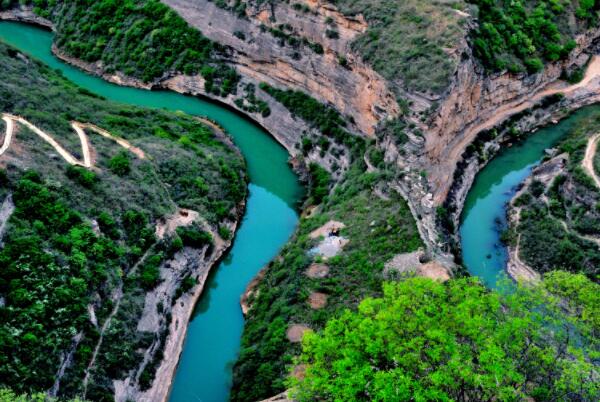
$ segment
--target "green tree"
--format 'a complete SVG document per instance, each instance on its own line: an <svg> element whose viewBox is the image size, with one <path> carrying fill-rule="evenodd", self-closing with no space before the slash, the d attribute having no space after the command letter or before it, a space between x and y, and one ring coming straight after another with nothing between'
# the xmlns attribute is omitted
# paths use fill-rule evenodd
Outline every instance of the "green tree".
<svg viewBox="0 0 600 402"><path fill-rule="evenodd" d="M385 284L383 298L366 298L355 312L348 310L339 318L330 320L321 334L309 333L304 337L300 362L307 365L304 380L290 379L298 400L375 400L379 401L438 400L476 401L487 400L519 400L526 397L560 400L597 400L600 395L600 385L597 381L597 368L589 360L598 353L590 336L580 329L580 322L561 307L560 299L548 291L557 288L572 289L572 281L566 273L562 278L555 276L542 286L490 292L473 278L452 280L445 284L422 278L413 278L402 282ZM600 287L581 276L576 279L599 294ZM573 342L573 333L577 333L578 343Z"/></svg>
<svg viewBox="0 0 600 402"><path fill-rule="evenodd" d="M127 175L131 171L129 155L125 151L121 151L115 156L109 160L109 169L115 174L119 176L123 176Z"/></svg>

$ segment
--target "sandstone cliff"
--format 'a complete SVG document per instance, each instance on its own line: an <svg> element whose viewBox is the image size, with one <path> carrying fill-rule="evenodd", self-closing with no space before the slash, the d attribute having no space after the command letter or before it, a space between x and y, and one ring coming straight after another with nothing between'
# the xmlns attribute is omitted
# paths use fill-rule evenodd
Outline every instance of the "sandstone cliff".
<svg viewBox="0 0 600 402"><path fill-rule="evenodd" d="M302 90L320 101L335 106L338 111L354 120L354 132L372 136L379 121L388 116L398 116L399 110L395 98L384 79L350 52L350 43L360 34L366 30L366 24L361 17L353 18L345 17L325 2L313 0L305 3L311 9L310 13L295 10L289 3L264 3L260 6L249 6L244 19L229 11L218 7L208 0L162 0L162 2L176 10L188 23L199 30L208 38L229 47L233 50L230 62L235 66L239 73L255 82L266 82L276 87ZM304 38L323 47L323 55L308 46L289 46L267 29L285 25L290 35L298 39ZM327 38L326 33L329 26L335 26L338 38ZM346 64L340 63L341 56L346 57Z"/></svg>
<svg viewBox="0 0 600 402"><path fill-rule="evenodd" d="M463 51L470 56L465 58L458 67L451 85L426 131L425 160L428 165L429 181L436 205L443 203L451 187L455 168L467 146L473 142L479 132L500 124L511 116L531 106L545 96L562 91L569 86L557 82L564 71L574 67L580 67L587 62L600 35L600 30L595 29L581 35L577 39L578 46L565 61L548 64L541 73L533 75L502 73L487 76L472 55L465 41Z"/></svg>

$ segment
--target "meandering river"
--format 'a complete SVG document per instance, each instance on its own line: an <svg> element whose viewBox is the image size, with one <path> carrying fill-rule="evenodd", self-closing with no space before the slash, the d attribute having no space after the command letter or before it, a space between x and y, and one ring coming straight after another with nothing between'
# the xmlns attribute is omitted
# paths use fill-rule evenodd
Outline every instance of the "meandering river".
<svg viewBox="0 0 600 402"><path fill-rule="evenodd" d="M244 292L246 286L262 267L270 261L287 241L297 225L298 217L296 207L303 193L297 178L287 164L288 154L273 138L255 124L224 107L195 97L190 97L167 91L151 91L117 86L86 73L58 60L51 52L52 33L23 23L0 22L0 39L60 71L74 83L108 99L133 105L154 108L162 108L210 118L218 123L230 134L246 160L250 181L246 212L239 228L232 248L222 263L211 273L189 326L186 340L169 400L176 402L183 401L223 402L227 400L230 388L232 366L238 354L243 325L243 318L239 304L240 295Z"/></svg>
<svg viewBox="0 0 600 402"><path fill-rule="evenodd" d="M467 196L461 219L460 231L462 251L464 263L471 274L479 277L489 287L495 287L499 276L505 272L508 256L506 248L500 241L500 234L507 226L506 205L514 195L519 184L529 176L532 169L540 162L544 155L544 150L555 146L569 131L573 126L599 108L600 105L592 105L580 109L555 125L545 127L517 144L503 150L479 172Z"/></svg>

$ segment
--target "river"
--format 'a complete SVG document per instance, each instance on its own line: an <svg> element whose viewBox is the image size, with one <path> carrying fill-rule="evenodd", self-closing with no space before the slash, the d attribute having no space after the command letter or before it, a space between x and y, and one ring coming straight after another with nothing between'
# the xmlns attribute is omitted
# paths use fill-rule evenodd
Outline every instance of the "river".
<svg viewBox="0 0 600 402"><path fill-rule="evenodd" d="M507 250L500 240L500 234L507 228L506 205L516 192L517 186L530 175L532 168L539 164L544 155L544 150L555 146L569 131L573 126L599 108L600 105L592 105L580 109L555 125L545 127L509 148L504 149L479 172L467 196L461 219L460 231L463 262L471 274L478 277L489 287L494 288L498 280L505 272L508 256Z"/></svg>
<svg viewBox="0 0 600 402"><path fill-rule="evenodd" d="M246 211L231 249L227 256L217 268L211 273L188 328L188 333L171 393L170 400L174 402L185 401L221 402L227 400L231 383L232 366L238 354L243 326L243 318L239 304L240 296L249 282L278 252L291 236L298 222L297 205L304 193L298 179L287 163L288 154L266 131L231 110L208 101L167 91L151 91L117 86L92 76L57 59L51 52L52 33L30 25L10 22L0 22L0 39L60 71L74 83L108 99L127 104L152 108L162 108L210 118L220 124L231 136L246 160L250 182Z"/></svg>

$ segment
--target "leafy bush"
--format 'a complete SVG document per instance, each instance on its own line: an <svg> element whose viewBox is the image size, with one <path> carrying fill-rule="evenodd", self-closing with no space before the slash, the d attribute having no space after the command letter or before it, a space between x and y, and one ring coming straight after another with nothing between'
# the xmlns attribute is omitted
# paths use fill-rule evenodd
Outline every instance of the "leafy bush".
<svg viewBox="0 0 600 402"><path fill-rule="evenodd" d="M192 226L190 227L181 227L177 228L177 233L180 238L185 246L197 248L201 248L207 245L212 245L212 236L207 232L197 227Z"/></svg>
<svg viewBox="0 0 600 402"><path fill-rule="evenodd" d="M68 165L66 172L66 176L72 180L76 182L82 186L88 188L92 188L98 180L97 176L94 172L82 167L73 165Z"/></svg>
<svg viewBox="0 0 600 402"><path fill-rule="evenodd" d="M130 159L129 154L125 151L121 151L115 156L109 160L108 165L110 170L115 174L119 176L124 176L130 173L131 169L130 164Z"/></svg>
<svg viewBox="0 0 600 402"><path fill-rule="evenodd" d="M317 205L323 202L325 198L329 193L329 188L331 179L330 175L327 170L326 170L319 165L315 163L310 163L309 169L311 177L310 184L310 195L312 202L312 204Z"/></svg>

